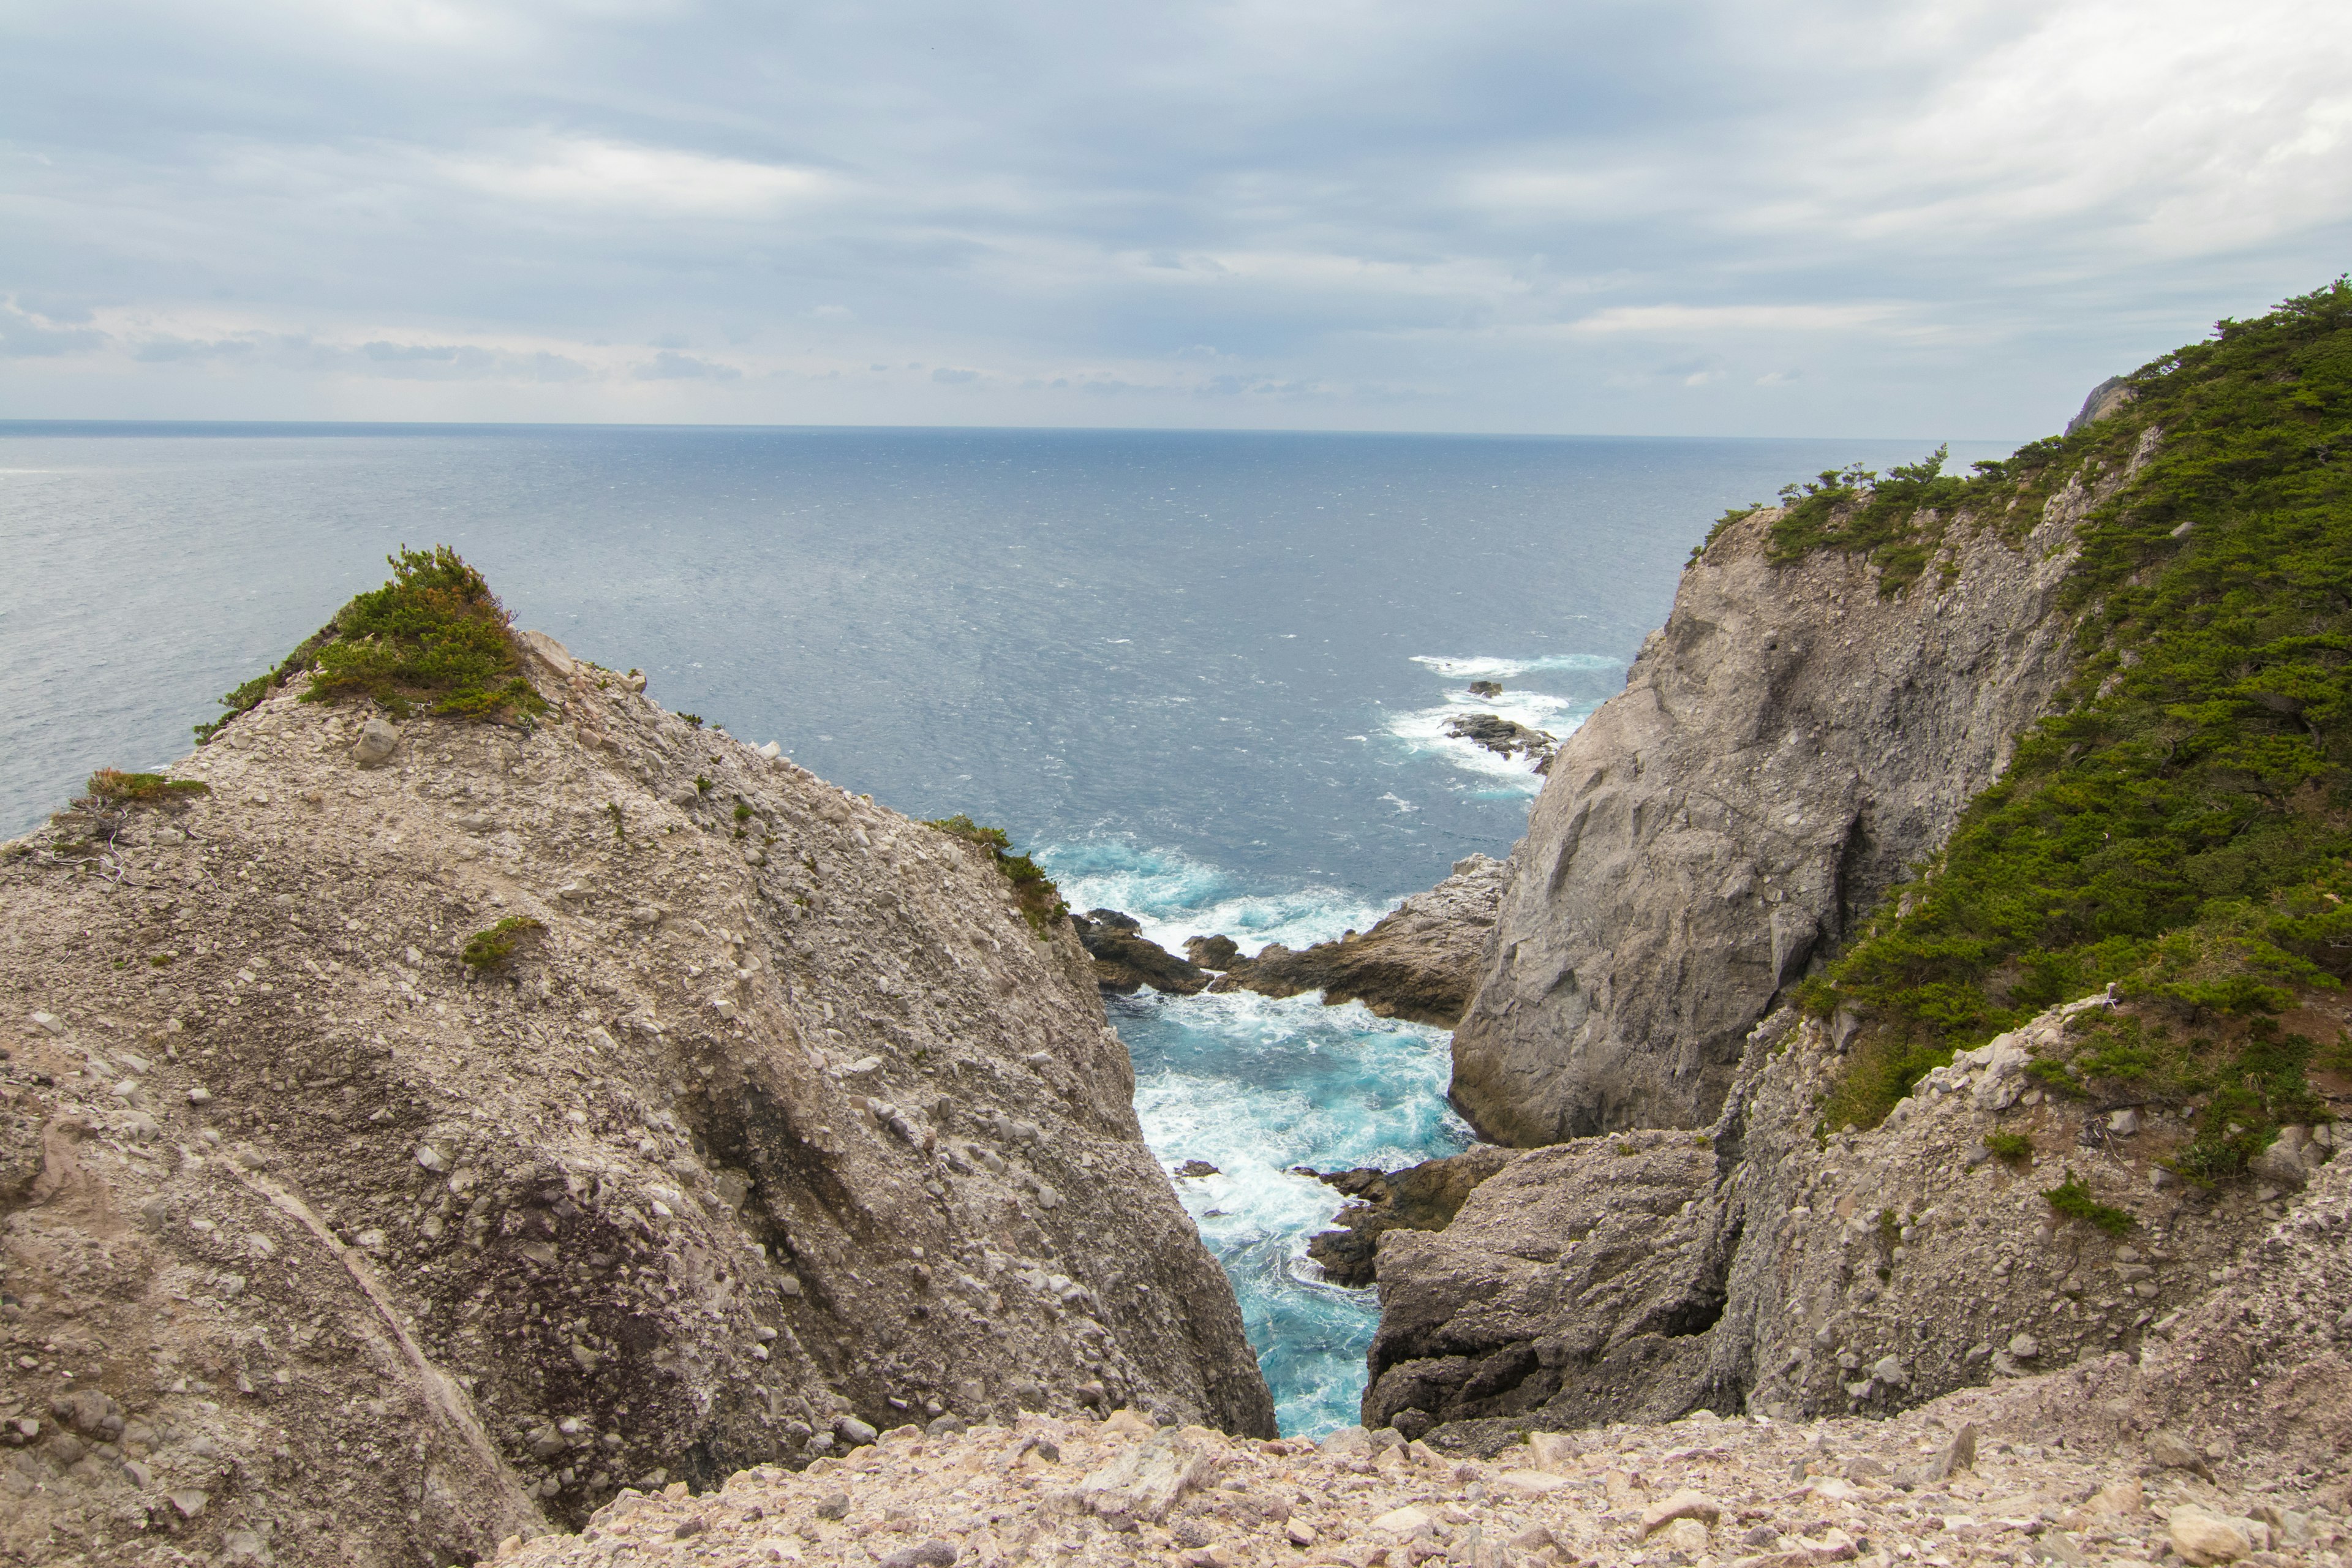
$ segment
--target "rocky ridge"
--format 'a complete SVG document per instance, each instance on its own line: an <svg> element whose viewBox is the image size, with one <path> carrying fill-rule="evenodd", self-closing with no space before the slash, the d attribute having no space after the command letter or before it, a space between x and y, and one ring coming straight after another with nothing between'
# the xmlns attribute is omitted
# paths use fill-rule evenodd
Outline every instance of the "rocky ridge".
<svg viewBox="0 0 2352 1568"><path fill-rule="evenodd" d="M803 1465L906 1419L1141 1406L1163 1418L1270 1435L1273 1412L1229 1289L1139 1135L1129 1065L1067 927L1034 932L985 854L648 702L643 685L528 633L530 677L555 711L529 731L301 703L299 676L173 770L209 794L68 813L0 855L0 922L14 1024L0 1068L1 1554L13 1561L464 1562L507 1535L583 1520L625 1486L708 1485L748 1464Z"/></svg>
<svg viewBox="0 0 2352 1568"><path fill-rule="evenodd" d="M1993 781L2067 672L2064 617L2053 613L2080 521L2153 450L2151 429L2127 468L2069 480L2013 543L1985 519L1955 519L1938 561L1905 593L1886 596L1869 561L1829 551L1776 563L1769 542L1777 510L1763 509L1725 527L1684 574L1667 625L1644 643L1625 687L1560 745L1524 839L1514 848L1487 967L1454 1037L1454 1101L1486 1138L1525 1147L1622 1128L1703 1127L1715 1119L1737 1074L1744 1038L1797 979L1948 834L1965 805Z"/></svg>
<svg viewBox="0 0 2352 1568"><path fill-rule="evenodd" d="M1164 1563L1174 1568L1255 1568L1271 1563L1531 1568L1580 1564L1714 1563L1739 1568L1977 1563L2342 1564L2347 1559L2346 1485L2269 1451L2230 1450L2181 1426L2139 1425L2153 1407L2133 1400L2134 1371L2116 1358L1945 1399L1892 1420L1836 1419L1801 1425L1700 1412L1672 1424L1536 1436L1482 1458L1446 1453L1389 1430L1342 1429L1318 1446L1301 1439L1244 1442L1196 1427L1155 1429L1124 1413L1107 1421L1037 1416L963 1431L902 1426L845 1460L824 1459L796 1475L768 1468L738 1474L715 1492L621 1496L574 1538L509 1541L497 1558L502 1568L577 1568L633 1560L697 1564L879 1563L885 1568Z"/></svg>

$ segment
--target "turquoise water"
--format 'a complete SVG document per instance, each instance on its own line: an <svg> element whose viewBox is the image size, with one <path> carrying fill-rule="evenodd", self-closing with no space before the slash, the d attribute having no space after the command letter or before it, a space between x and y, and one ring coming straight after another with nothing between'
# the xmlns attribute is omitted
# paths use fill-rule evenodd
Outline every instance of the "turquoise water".
<svg viewBox="0 0 2352 1568"><path fill-rule="evenodd" d="M1316 1435L1355 1422L1377 1310L1371 1291L1328 1285L1305 1252L1308 1237L1328 1226L1340 1200L1331 1187L1291 1169L1391 1168L1460 1151L1471 1134L1445 1103L1450 1039L1445 1030L1376 1016L1359 1003L1327 1008L1314 995L1273 999L1244 994L1174 997L1148 993L1108 999L1112 1020L1135 1059L1138 1114L1150 1144L1171 1170L1195 1158L1218 1167L1215 1176L1176 1179L1180 1196L1232 1279L1286 1435ZM1171 852L1103 840L1079 846L1049 846L1041 856L1076 907L1114 906L1138 916L1148 935L1180 952L1182 936L1223 931L1252 952L1272 940L1295 947L1371 925L1381 910L1339 888L1308 886L1254 894L1228 874Z"/></svg>
<svg viewBox="0 0 2352 1568"><path fill-rule="evenodd" d="M1665 613L1682 560L1724 507L1770 496L1787 479L1857 459L1884 468L1935 444L956 430L0 425L0 837L31 826L98 766L156 767L184 753L212 698L270 667L354 592L378 583L396 545L451 542L483 569L522 625L550 630L587 658L647 671L653 698L784 750L826 778L925 819L965 811L1038 851L1076 906L1127 909L1165 946L1209 931L1297 946L1360 928L1471 851L1507 854L1540 780L1442 731L1449 717L1484 710L1563 734L1622 684L1624 663ZM1353 1418L1373 1316L1370 1295L1321 1285L1302 1249L1340 1201L1287 1166L1398 1165L1458 1148L1465 1133L1444 1108L1445 1035L1345 1008L1244 997L1113 1002L1113 1018L1135 1055L1145 1132L1168 1166L1202 1157L1223 1173L1178 1187L1234 1280L1287 1431L1310 1433ZM1502 680L1501 699L1473 698L1474 679Z"/></svg>

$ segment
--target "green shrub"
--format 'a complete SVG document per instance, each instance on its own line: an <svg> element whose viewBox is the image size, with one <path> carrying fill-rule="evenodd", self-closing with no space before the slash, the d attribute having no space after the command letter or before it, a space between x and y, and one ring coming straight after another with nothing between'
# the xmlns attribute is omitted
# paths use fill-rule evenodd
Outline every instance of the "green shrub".
<svg viewBox="0 0 2352 1568"><path fill-rule="evenodd" d="M1881 563L1883 586L1922 562L1962 513L2016 536L2061 482L2122 472L2151 429L2160 433L2141 467L2084 520L2060 607L2073 619L2075 674L2046 718L2023 734L2007 773L1968 808L1943 850L1803 992L1811 1011L1853 1006L1869 1023L1832 1099L1867 1126L1924 1072L2053 1004L2111 984L2197 1018L2242 1019L2287 1008L2298 989L2334 990L2352 970L2352 292L2342 279L2253 322L2223 321L2211 339L2154 362L2130 377L2137 399L2110 418L1954 480L1932 459L1878 480L1859 468L1831 472L1795 492L1774 531L1775 552L1789 560L1818 548L1864 551Z"/></svg>
<svg viewBox="0 0 2352 1568"><path fill-rule="evenodd" d="M2135 1216L2124 1210L2097 1203L2070 1168L2058 1187L2043 1191L2043 1195L2056 1213L2064 1217L2083 1220L2108 1235L2119 1237L2137 1227L2137 1222Z"/></svg>
<svg viewBox="0 0 2352 1568"><path fill-rule="evenodd" d="M387 559L394 576L381 588L356 595L333 622L333 637L317 650L317 669L304 700L317 702L363 695L401 716L418 704L437 714L482 719L543 712L546 705L521 673L521 657L505 611L480 574L446 545L417 552L404 547Z"/></svg>
<svg viewBox="0 0 2352 1568"><path fill-rule="evenodd" d="M528 916L509 916L474 934L466 943L461 952L462 961L478 973L502 967L511 960L520 943L544 931L543 923L535 918Z"/></svg>
<svg viewBox="0 0 2352 1568"><path fill-rule="evenodd" d="M111 768L96 771L86 783L87 798L104 807L184 800L209 794L209 785L201 781L173 779L162 774L147 773L127 773Z"/></svg>
<svg viewBox="0 0 2352 1568"><path fill-rule="evenodd" d="M739 823L749 821L753 815L752 808L746 803L739 802L733 809L733 819Z"/></svg>
<svg viewBox="0 0 2352 1568"><path fill-rule="evenodd" d="M219 700L225 710L217 719L194 727L202 743L299 673L314 672L305 700L326 701L356 695L373 699L400 718L419 705L435 713L478 719L509 719L544 712L547 705L521 675L521 660L505 612L478 573L446 546L417 552L404 547L387 560L394 574L382 588L357 595L273 670L241 685Z"/></svg>
<svg viewBox="0 0 2352 1568"><path fill-rule="evenodd" d="M1056 887L1028 855L1011 855L1009 836L1002 829L976 825L968 816L961 815L929 822L929 826L983 847L1000 872L1012 883L1017 905L1034 932L1044 938L1053 923L1068 916L1068 905L1061 900Z"/></svg>
<svg viewBox="0 0 2352 1568"><path fill-rule="evenodd" d="M2002 1131L1989 1134L1982 1140L1983 1145L1990 1154L2011 1164L2021 1164L2030 1161L2033 1148L2032 1138L2024 1133Z"/></svg>

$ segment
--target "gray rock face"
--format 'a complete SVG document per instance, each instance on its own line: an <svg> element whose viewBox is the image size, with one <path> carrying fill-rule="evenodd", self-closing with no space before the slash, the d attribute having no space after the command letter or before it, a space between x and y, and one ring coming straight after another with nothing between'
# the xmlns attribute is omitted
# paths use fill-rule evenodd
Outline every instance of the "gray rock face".
<svg viewBox="0 0 2352 1568"><path fill-rule="evenodd" d="M1708 1402L1708 1343L1703 1334L1719 1317L1732 1238L1722 1206L1703 1202L1717 1190L1717 1157L1705 1138L1687 1132L1649 1131L1552 1146L1523 1154L1475 1188L1450 1226L1437 1232L1390 1228L1379 1237L1381 1323L1368 1356L1371 1379L1363 1400L1363 1425L1377 1429L1410 1411L1442 1423L1541 1411L1549 1426L1671 1419Z"/></svg>
<svg viewBox="0 0 2352 1568"><path fill-rule="evenodd" d="M2067 667L2054 595L2074 558L2074 528L2100 495L2070 484L2015 548L1964 519L1953 527L1947 578L1937 562L1900 596L1882 598L1870 563L1832 552L1778 567L1768 559L1770 510L1730 526L1685 574L1667 625L1646 644L1621 692L1561 745L1511 868L1482 984L1454 1036L1454 1101L1486 1138L1527 1147L1627 1126L1704 1126L1724 1101L1747 1035L1781 993L1948 834L1961 810L2007 763L2019 731L2041 715Z"/></svg>
<svg viewBox="0 0 2352 1568"><path fill-rule="evenodd" d="M383 766L352 768L352 710L301 701L299 676L175 769L213 787L175 816L184 835L111 847L108 876L80 874L81 836L55 826L0 851L0 930L98 934L11 954L15 1015L0 1074L0 1258L16 1339L61 1348L13 1365L0 1412L47 1425L59 1398L82 1423L124 1420L123 1450L165 1489L215 1499L173 1541L203 1556L253 1518L277 1520L276 1562L370 1564L487 1558L503 1535L580 1521L625 1484L703 1483L755 1462L795 1466L909 1422L1140 1405L1166 1417L1271 1436L1274 1413L1231 1292L1136 1125L1131 1068L1069 927L1034 933L980 850L668 713L546 638L530 665L551 711L530 731L418 717ZM131 1481L47 1489L0 1506L0 1557L116 1556ZM468 937L525 917L538 929L495 964L467 963Z"/></svg>

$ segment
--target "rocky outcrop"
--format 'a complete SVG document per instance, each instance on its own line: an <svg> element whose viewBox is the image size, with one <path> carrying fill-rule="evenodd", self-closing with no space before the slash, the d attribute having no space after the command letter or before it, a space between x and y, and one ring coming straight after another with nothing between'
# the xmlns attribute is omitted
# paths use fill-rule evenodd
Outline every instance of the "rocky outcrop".
<svg viewBox="0 0 2352 1568"><path fill-rule="evenodd" d="M1668 624L1646 642L1625 688L1564 742L1518 847L1480 988L1454 1035L1454 1102L1486 1138L1528 1147L1625 1127L1704 1127L1724 1104L1747 1034L1796 980L1948 834L1962 808L2005 767L2020 731L2042 715L2065 671L2066 619L2055 608L2079 520L2109 490L2069 483L2014 544L1965 516L1952 524L1942 558L1904 593L1885 596L1866 560L1826 551L1781 565L1769 557L1770 509L1728 525L1685 573Z"/></svg>
<svg viewBox="0 0 2352 1568"><path fill-rule="evenodd" d="M1193 994L1207 987L1211 975L1140 935L1140 923L1119 910L1097 909L1069 918L1090 961L1094 977L1101 991L1118 994L1132 994L1146 987L1169 994Z"/></svg>
<svg viewBox="0 0 2352 1568"><path fill-rule="evenodd" d="M1454 718L1447 722L1445 732L1453 738L1467 740L1506 759L1525 758L1534 763L1536 772L1546 772L1558 744L1556 736L1488 712Z"/></svg>
<svg viewBox="0 0 2352 1568"><path fill-rule="evenodd" d="M1309 1238L1307 1252L1332 1283L1355 1288L1371 1285L1376 1278L1376 1248L1381 1234L1393 1228L1436 1230L1449 1226L1475 1185L1511 1162L1514 1153L1492 1145L1476 1145L1461 1154L1428 1161L1389 1173L1370 1166L1335 1173L1309 1173L1354 1201L1335 1218L1335 1228Z"/></svg>
<svg viewBox="0 0 2352 1568"><path fill-rule="evenodd" d="M1070 928L1031 929L989 854L653 706L631 679L569 658L547 638L530 670L555 710L529 731L302 704L299 676L173 771L210 793L69 814L0 854L0 924L14 1016L0 1068L0 1310L11 1373L0 1389L0 1546L17 1559L118 1561L141 1531L205 1560L383 1563L471 1560L506 1535L581 1521L624 1487L705 1486L748 1464L798 1465L909 1419L1137 1406L1161 1417L1270 1436L1273 1414L1231 1293L1138 1132L1129 1065Z"/></svg>
<svg viewBox="0 0 2352 1568"><path fill-rule="evenodd" d="M1459 1020L1474 989L1505 881L1507 864L1475 854L1455 863L1452 875L1427 892L1411 896L1367 932L1296 951L1271 943L1254 959L1241 960L1231 947L1208 948L1223 938L1202 939L1204 954L1226 958L1226 972L1208 987L1215 991L1246 990L1278 998L1319 990L1329 1005L1360 999L1373 1013L1447 1027Z"/></svg>
<svg viewBox="0 0 2352 1568"><path fill-rule="evenodd" d="M2126 1116L2047 1097L2027 1068L2067 1030L2112 1005L2103 995L2055 1010L1928 1075L1877 1130L1816 1137L1812 1107L1843 1060L1828 1029L1780 1013L1751 1035L1738 1083L1710 1131L1654 1130L1584 1139L1523 1153L1473 1191L1450 1226L1433 1234L1390 1231L1378 1241L1381 1325L1371 1350L1366 1422L1457 1426L1459 1441L1488 1445L1514 1430L1743 1410L1784 1419L1897 1411L1954 1391L2114 1353L2146 1357L2182 1325L2246 1298L2226 1283L2281 1238L2305 1252L2336 1232L2328 1198L2300 1214L2286 1207L2293 1186L2352 1188L2352 1163L2338 1169L2328 1128L2291 1128L2279 1143L2279 1183L2199 1189L2173 1175L2168 1164L2194 1133L2186 1113L2145 1107ZM2072 1181L2086 1201L2122 1215L2115 1232L2060 1212L2045 1195ZM2290 1312L2326 1342L2335 1321Z"/></svg>

